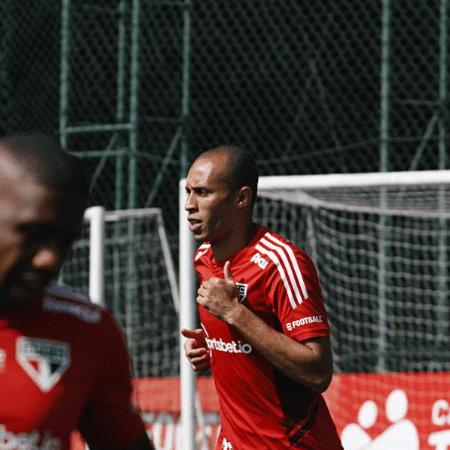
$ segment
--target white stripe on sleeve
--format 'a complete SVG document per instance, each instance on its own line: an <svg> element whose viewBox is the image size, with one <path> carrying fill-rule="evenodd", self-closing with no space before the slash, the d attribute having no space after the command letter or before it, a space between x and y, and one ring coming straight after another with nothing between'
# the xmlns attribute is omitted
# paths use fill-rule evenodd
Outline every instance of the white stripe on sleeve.
<svg viewBox="0 0 450 450"><path fill-rule="evenodd" d="M278 270L286 290L290 302L293 309L294 309L298 306L295 301L285 273L281 263L278 257L274 252L263 247L259 243L255 247L257 250L266 255L273 261L276 266ZM300 303L302 302L300 297Z"/></svg>
<svg viewBox="0 0 450 450"><path fill-rule="evenodd" d="M291 261L292 267L293 267L300 285L303 295L304 299L308 299L308 293L296 258L290 246L284 243L268 233L264 236L266 236L274 242L283 247L287 252Z"/></svg>

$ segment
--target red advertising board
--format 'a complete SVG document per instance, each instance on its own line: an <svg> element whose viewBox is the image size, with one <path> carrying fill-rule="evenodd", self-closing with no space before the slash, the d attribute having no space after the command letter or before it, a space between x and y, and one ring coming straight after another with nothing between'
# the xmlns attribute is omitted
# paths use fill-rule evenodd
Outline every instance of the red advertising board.
<svg viewBox="0 0 450 450"><path fill-rule="evenodd" d="M335 422L346 450L450 450L450 374L445 372L435 373L349 374L335 376L331 385L325 396Z"/></svg>
<svg viewBox="0 0 450 450"><path fill-rule="evenodd" d="M332 384L325 394L326 399L344 445L345 450L450 450L450 373L434 373L351 374L335 375ZM179 432L180 402L179 378L164 378L162 379L141 379L136 382L135 391L137 402L157 450L176 450L177 443L183 440ZM203 420L203 432L198 434L199 448L213 450L219 427L218 402L212 378L208 377L199 377L197 383ZM78 450L81 442L74 440L74 450Z"/></svg>

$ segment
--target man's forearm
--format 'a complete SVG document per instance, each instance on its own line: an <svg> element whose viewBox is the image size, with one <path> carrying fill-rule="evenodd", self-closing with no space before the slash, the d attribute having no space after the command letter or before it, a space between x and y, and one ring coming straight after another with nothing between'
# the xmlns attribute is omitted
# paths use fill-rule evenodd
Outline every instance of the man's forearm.
<svg viewBox="0 0 450 450"><path fill-rule="evenodd" d="M241 304L233 310L233 314L226 317L225 321L232 326L263 356L286 375L319 393L325 391L331 382L332 372L332 356L330 343L328 337L313 339L300 343L270 327L245 306Z"/></svg>

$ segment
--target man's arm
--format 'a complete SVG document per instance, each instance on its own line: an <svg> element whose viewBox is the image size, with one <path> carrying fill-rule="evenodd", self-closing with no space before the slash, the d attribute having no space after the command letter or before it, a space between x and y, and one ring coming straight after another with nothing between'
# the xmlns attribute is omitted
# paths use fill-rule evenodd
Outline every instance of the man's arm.
<svg viewBox="0 0 450 450"><path fill-rule="evenodd" d="M333 367L331 346L329 337L312 338L302 342L298 342L270 327L250 310L240 303L237 293L236 285L227 261L224 267L225 279L213 278L203 283L202 287L198 290L197 302L207 309L211 314L232 326L263 356L286 375L319 393L327 389L332 379Z"/></svg>
<svg viewBox="0 0 450 450"><path fill-rule="evenodd" d="M120 447L108 449L102 449L98 447L92 446L88 444L89 450L155 450L154 446L149 439L147 433L145 433L135 441L129 444Z"/></svg>

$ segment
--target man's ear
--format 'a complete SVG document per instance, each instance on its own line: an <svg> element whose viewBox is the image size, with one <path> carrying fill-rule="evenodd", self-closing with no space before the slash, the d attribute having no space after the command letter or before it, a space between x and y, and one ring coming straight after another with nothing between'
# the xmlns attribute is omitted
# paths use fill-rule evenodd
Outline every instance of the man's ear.
<svg viewBox="0 0 450 450"><path fill-rule="evenodd" d="M251 205L252 193L251 188L248 186L244 186L238 190L237 193L237 204L238 208L244 208Z"/></svg>

